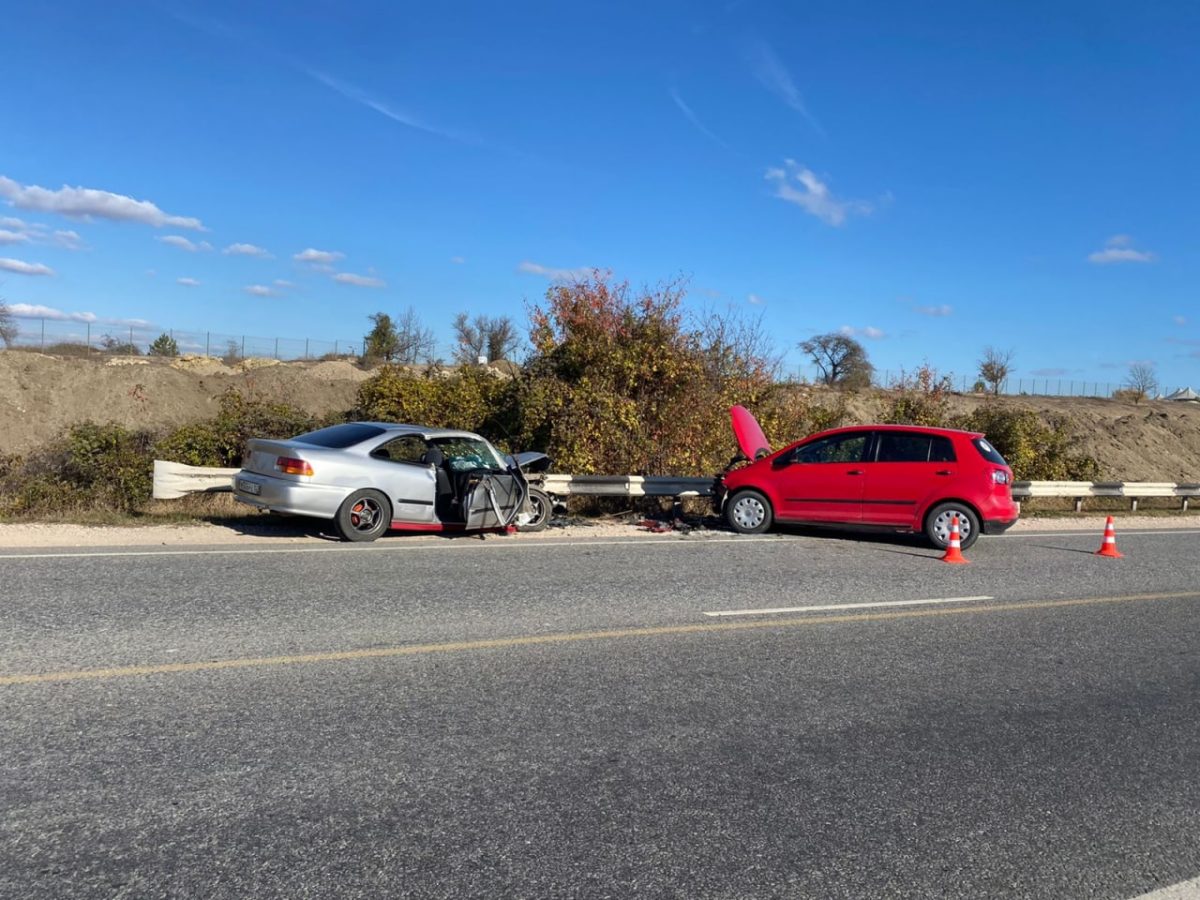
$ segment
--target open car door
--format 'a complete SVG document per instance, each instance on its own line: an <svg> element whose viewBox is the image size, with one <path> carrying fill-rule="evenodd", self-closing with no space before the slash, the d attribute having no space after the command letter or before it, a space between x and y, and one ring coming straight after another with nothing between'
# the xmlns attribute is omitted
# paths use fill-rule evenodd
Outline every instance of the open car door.
<svg viewBox="0 0 1200 900"><path fill-rule="evenodd" d="M518 471L479 470L471 475L463 501L463 507L466 512L466 529L471 530L501 528L515 520L515 514L525 498L526 488Z"/></svg>

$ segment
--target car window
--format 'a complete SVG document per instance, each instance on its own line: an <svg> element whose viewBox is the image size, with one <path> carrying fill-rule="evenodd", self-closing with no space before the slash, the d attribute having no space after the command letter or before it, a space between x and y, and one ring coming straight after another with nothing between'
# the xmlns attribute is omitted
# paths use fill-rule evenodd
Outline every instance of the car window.
<svg viewBox="0 0 1200 900"><path fill-rule="evenodd" d="M990 462L1000 465L1008 465L1004 458L989 442L982 438L975 438L972 443L980 454L982 456Z"/></svg>
<svg viewBox="0 0 1200 900"><path fill-rule="evenodd" d="M441 449L446 458L446 464L451 470L460 471L483 468L488 469L504 469L503 462L487 442L478 438L451 437L453 438L436 438L431 442Z"/></svg>
<svg viewBox="0 0 1200 900"><path fill-rule="evenodd" d="M384 434L386 429L372 425L357 423L351 423L328 427L296 436L293 440L312 445L336 449L344 449Z"/></svg>
<svg viewBox="0 0 1200 900"><path fill-rule="evenodd" d="M879 433L876 460L880 462L948 462L955 460L952 442L946 437L926 434L887 431Z"/></svg>
<svg viewBox="0 0 1200 900"><path fill-rule="evenodd" d="M956 456L953 443L948 437L934 435L931 439L931 446L929 460L932 462L951 462L956 461Z"/></svg>
<svg viewBox="0 0 1200 900"><path fill-rule="evenodd" d="M404 435L387 442L374 450L371 455L378 458L399 462L418 463L422 462L422 457L428 448L424 439L417 435Z"/></svg>
<svg viewBox="0 0 1200 900"><path fill-rule="evenodd" d="M859 432L832 436L815 441L797 448L794 455L795 461L799 463L840 463L861 461L868 434Z"/></svg>

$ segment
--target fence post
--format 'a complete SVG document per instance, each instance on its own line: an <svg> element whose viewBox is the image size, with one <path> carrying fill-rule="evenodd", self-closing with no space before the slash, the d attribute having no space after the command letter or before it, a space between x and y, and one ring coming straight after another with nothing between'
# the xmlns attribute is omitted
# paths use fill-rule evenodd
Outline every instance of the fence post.
<svg viewBox="0 0 1200 900"><path fill-rule="evenodd" d="M41 324L41 329L40 350L44 353L45 345L45 319L43 318L40 320Z"/></svg>
<svg viewBox="0 0 1200 900"><path fill-rule="evenodd" d="M129 340L130 350L134 349L133 334L133 330L132 325L129 330Z"/></svg>
<svg viewBox="0 0 1200 900"><path fill-rule="evenodd" d="M277 361L279 358L279 339L276 337L274 345L274 357Z"/></svg>
<svg viewBox="0 0 1200 900"><path fill-rule="evenodd" d="M305 340L305 345L304 358L307 360L309 357L309 340L307 337Z"/></svg>
<svg viewBox="0 0 1200 900"><path fill-rule="evenodd" d="M206 332L205 357L209 357L210 353L210 332Z"/></svg>
<svg viewBox="0 0 1200 900"><path fill-rule="evenodd" d="M86 348L85 356L90 357L90 322L86 324Z"/></svg>
<svg viewBox="0 0 1200 900"><path fill-rule="evenodd" d="M243 334L241 341L241 359L245 360L245 337Z"/></svg>
<svg viewBox="0 0 1200 900"><path fill-rule="evenodd" d="M335 340L334 345L334 352L335 358L338 354L338 342L339 341Z"/></svg>

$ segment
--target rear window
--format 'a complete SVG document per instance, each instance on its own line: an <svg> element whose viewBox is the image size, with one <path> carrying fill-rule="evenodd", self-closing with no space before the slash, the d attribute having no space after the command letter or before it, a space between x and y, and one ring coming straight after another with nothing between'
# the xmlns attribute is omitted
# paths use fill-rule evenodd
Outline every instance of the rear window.
<svg viewBox="0 0 1200 900"><path fill-rule="evenodd" d="M316 446L337 449L347 448L385 433L385 429L376 426L364 424L344 424L324 428L297 436L293 440Z"/></svg>
<svg viewBox="0 0 1200 900"><path fill-rule="evenodd" d="M988 442L983 438L972 439L972 443L980 454L983 457L990 462L1000 465L1008 466L1002 455Z"/></svg>
<svg viewBox="0 0 1200 900"><path fill-rule="evenodd" d="M900 432L880 432L878 440L877 462L953 462L955 458L952 444L949 439L941 436Z"/></svg>

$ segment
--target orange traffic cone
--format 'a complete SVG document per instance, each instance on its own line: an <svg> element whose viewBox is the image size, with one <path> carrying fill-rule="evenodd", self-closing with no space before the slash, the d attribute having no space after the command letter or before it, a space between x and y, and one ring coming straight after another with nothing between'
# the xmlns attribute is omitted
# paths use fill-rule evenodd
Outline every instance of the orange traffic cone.
<svg viewBox="0 0 1200 900"><path fill-rule="evenodd" d="M941 558L941 562L955 564L967 564L969 561L961 554L961 544L958 519L958 516L953 516L951 522L949 540L944 556Z"/></svg>
<svg viewBox="0 0 1200 900"><path fill-rule="evenodd" d="M1095 555L1113 558L1122 558L1123 554L1118 551L1116 545L1114 520L1111 515L1107 517L1102 545Z"/></svg>

